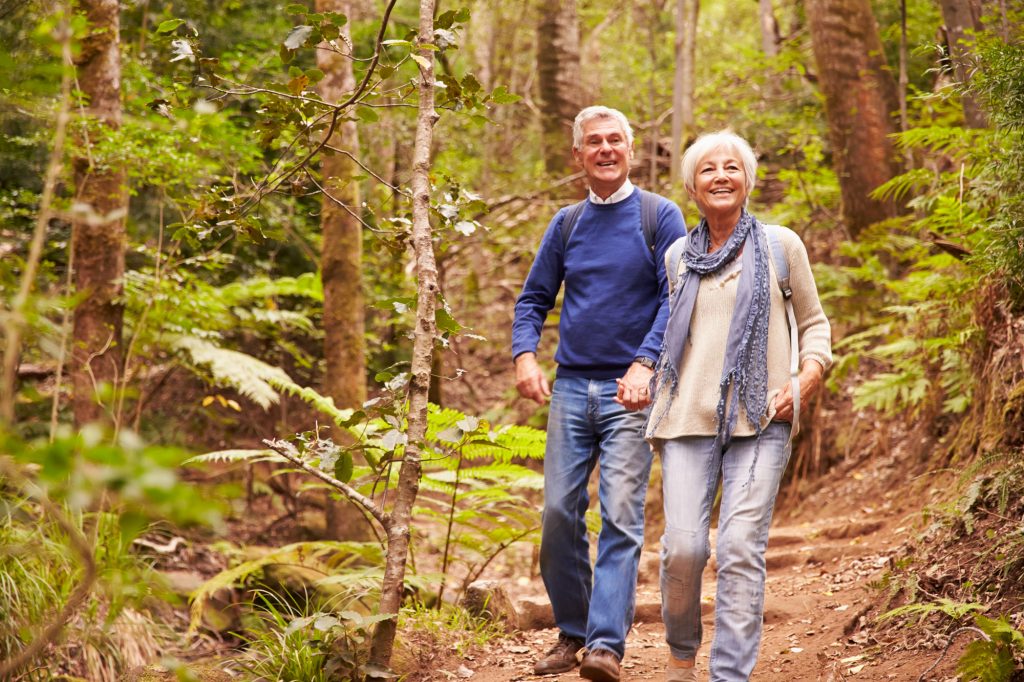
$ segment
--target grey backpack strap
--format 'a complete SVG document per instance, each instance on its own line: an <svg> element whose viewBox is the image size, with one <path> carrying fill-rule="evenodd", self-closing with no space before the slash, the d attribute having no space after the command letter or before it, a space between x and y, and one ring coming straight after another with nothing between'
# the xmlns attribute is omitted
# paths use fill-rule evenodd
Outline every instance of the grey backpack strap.
<svg viewBox="0 0 1024 682"><path fill-rule="evenodd" d="M650 251L654 254L656 245L655 243L657 227L657 213L659 197L655 194L638 188L641 194L641 220L644 237Z"/></svg>
<svg viewBox="0 0 1024 682"><path fill-rule="evenodd" d="M678 277L680 265L687 241L688 235L678 239L670 245L666 252L666 278L669 285L669 289L670 293L674 291L674 286Z"/></svg>
<svg viewBox="0 0 1024 682"><path fill-rule="evenodd" d="M798 378L800 369L799 364L798 329L792 302L792 290L790 286L790 277L788 260L778 235L779 226L771 225L765 226L769 248L776 273L777 280L784 299L786 308L791 340L791 353L790 372L793 402L793 414L790 444L799 431L800 387Z"/></svg>
<svg viewBox="0 0 1024 682"><path fill-rule="evenodd" d="M582 212L587 202L586 199L568 207L561 225L561 236L563 248L563 253L567 246L571 233L579 219Z"/></svg>

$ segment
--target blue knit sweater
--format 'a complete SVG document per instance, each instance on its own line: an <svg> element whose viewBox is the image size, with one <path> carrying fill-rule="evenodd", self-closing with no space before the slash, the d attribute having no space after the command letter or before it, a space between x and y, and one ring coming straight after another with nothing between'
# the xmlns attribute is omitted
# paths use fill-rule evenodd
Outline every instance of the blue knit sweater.
<svg viewBox="0 0 1024 682"><path fill-rule="evenodd" d="M555 356L557 375L601 379L621 378L635 357L658 358L668 314L668 289L665 277L664 254L670 245L685 234L685 225L679 207L664 198L659 200L654 254L649 249L642 233L640 192L635 190L625 200L610 205L588 202L571 234L567 247L563 249L561 226L568 209L559 210L548 227L515 307L512 335L512 356L536 351L547 314L554 307L560 287L565 284L559 327L559 343Z"/></svg>

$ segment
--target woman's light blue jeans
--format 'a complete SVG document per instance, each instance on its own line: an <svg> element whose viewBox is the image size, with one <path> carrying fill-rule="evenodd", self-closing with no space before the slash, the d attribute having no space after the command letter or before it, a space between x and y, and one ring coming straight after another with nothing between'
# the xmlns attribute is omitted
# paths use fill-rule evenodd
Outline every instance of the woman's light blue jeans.
<svg viewBox="0 0 1024 682"><path fill-rule="evenodd" d="M779 485L789 459L789 424L772 422L758 439L752 437L734 438L724 451L714 446L714 437L686 437L664 441L662 448L663 488L665 511L665 526L661 550L662 609L667 641L675 659L694 660L702 638L700 602L702 573L710 556L709 527L720 474L723 484L717 536L717 593L715 601L715 630L710 656L710 682L747 682L757 660L762 630L766 571L765 557L769 528Z"/></svg>
<svg viewBox="0 0 1024 682"><path fill-rule="evenodd" d="M647 411L631 412L613 401L617 391L616 380L597 380L562 376L555 381L550 406L544 467L545 492L540 557L541 574L552 604L556 623L564 635L586 641L587 648L610 650L622 659L626 637L633 620L638 563L643 541L645 498L653 455L642 434ZM585 513L590 502L587 484L595 464L599 464L599 496L602 526L598 539L597 563L591 568Z"/></svg>

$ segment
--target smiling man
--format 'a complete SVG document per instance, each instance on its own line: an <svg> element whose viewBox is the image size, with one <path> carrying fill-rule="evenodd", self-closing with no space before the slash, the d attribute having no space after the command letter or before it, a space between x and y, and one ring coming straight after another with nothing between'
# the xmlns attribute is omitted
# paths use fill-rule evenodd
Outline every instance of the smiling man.
<svg viewBox="0 0 1024 682"><path fill-rule="evenodd" d="M545 485L540 568L560 632L557 644L535 664L535 674L555 674L572 670L582 649L581 677L598 682L617 682L627 634L633 619L638 561L643 541L644 504L652 457L642 432L649 403L649 383L660 349L668 313L664 258L668 246L686 233L681 213L674 203L634 187L627 176L633 155L633 133L626 117L617 110L595 105L578 113L573 126L573 156L584 171L590 190L588 200L558 211L546 231L515 308L512 343L518 393L541 404L550 401L544 469ZM535 356L543 324L564 283L564 294L559 324L556 380L551 388ZM595 566L591 566L585 516L589 503L587 484L595 465L599 465L599 494L602 525Z"/></svg>

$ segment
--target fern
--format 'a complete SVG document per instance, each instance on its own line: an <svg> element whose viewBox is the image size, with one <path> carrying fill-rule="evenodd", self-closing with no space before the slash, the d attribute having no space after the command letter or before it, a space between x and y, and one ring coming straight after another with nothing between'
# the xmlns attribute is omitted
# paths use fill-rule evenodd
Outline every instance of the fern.
<svg viewBox="0 0 1024 682"><path fill-rule="evenodd" d="M211 463L231 463L243 461L250 463L263 462L288 463L286 459L271 450L257 450L233 449L212 452L194 456L185 460L182 464L187 465Z"/></svg>
<svg viewBox="0 0 1024 682"><path fill-rule="evenodd" d="M212 381L216 384L229 386L265 409L279 402L279 396L273 385L295 385L284 371L241 352L221 348L209 341L192 336L181 336L172 345L187 354L194 364L207 370Z"/></svg>
<svg viewBox="0 0 1024 682"><path fill-rule="evenodd" d="M1018 659L1024 657L1024 634L1010 625L1005 618L991 619L979 614L975 616L975 624L986 638L969 643L956 668L965 681L978 680L982 682L1009 682L1017 668Z"/></svg>

